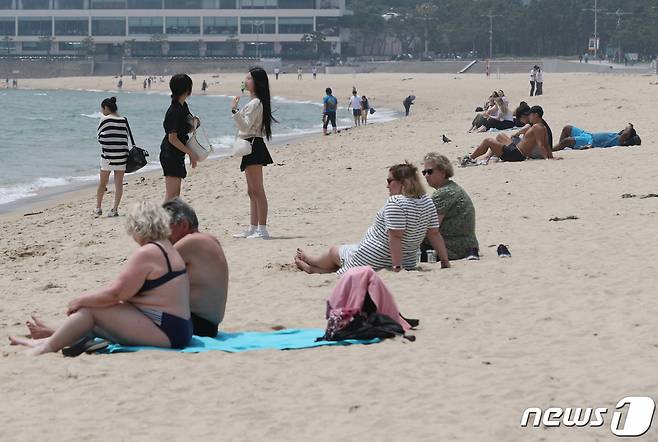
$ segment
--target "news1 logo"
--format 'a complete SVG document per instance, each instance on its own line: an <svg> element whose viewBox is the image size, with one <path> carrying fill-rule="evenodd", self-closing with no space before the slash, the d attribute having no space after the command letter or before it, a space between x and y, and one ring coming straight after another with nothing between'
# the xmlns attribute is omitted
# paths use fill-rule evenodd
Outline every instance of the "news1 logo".
<svg viewBox="0 0 658 442"><path fill-rule="evenodd" d="M547 408L545 411L539 408L534 407L525 409L521 419L521 427L527 427L530 422L532 427L539 427L541 423L545 427L558 427L562 425L566 427L602 427L605 422L605 416L608 412L608 408ZM616 404L610 425L610 429L613 435L620 437L639 437L646 433L651 426L655 410L655 403L652 398L643 396L630 396L622 399ZM624 409L628 406L624 416ZM532 420L529 419L532 414Z"/></svg>

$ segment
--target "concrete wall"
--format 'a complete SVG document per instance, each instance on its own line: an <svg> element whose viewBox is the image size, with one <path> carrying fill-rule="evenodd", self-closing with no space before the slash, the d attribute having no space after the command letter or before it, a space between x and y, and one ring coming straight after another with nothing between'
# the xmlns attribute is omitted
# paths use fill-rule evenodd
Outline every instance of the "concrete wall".
<svg viewBox="0 0 658 442"><path fill-rule="evenodd" d="M490 67L491 74L495 75L499 71L506 74L523 73L529 73L533 65L538 64L546 73L570 73L574 72L609 73L645 73L650 71L650 66L632 66L627 67L616 65L612 68L610 64L593 62L581 63L557 59L525 59L523 60L500 60L492 61ZM473 60L451 60L449 61L434 61L430 62L406 61L367 62L352 66L335 66L326 68L327 74L345 74L378 72L383 73L448 73L457 74ZM480 61L467 72L473 74L485 74L486 62Z"/></svg>
<svg viewBox="0 0 658 442"><path fill-rule="evenodd" d="M19 59L10 57L0 59L0 76L12 78L50 78L61 77L84 76L92 74L92 61L89 59L78 59L50 61L41 59Z"/></svg>

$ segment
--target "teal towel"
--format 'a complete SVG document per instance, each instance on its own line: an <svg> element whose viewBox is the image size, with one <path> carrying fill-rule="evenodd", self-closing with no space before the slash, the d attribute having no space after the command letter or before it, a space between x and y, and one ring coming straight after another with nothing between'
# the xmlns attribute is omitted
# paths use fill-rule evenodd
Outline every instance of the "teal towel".
<svg viewBox="0 0 658 442"><path fill-rule="evenodd" d="M197 353L209 351L222 351L234 353L247 351L268 349L287 350L310 348L325 346L360 344L370 344L380 342L378 338L365 341L357 340L335 341L317 341L315 339L324 335L324 329L286 329L281 331L267 332L243 332L235 333L221 332L214 338L194 336L189 346L181 350L156 347L133 347L114 344L105 349L104 353L129 352L134 352L142 350L156 350L175 351L187 353Z"/></svg>

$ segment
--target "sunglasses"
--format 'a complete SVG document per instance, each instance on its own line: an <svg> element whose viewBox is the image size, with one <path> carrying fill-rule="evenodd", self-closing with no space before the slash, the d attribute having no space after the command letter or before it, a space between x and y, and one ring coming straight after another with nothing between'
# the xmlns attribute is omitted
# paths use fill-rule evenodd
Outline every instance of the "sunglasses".
<svg viewBox="0 0 658 442"><path fill-rule="evenodd" d="M422 171L423 176L432 175L434 171L434 169L426 169Z"/></svg>

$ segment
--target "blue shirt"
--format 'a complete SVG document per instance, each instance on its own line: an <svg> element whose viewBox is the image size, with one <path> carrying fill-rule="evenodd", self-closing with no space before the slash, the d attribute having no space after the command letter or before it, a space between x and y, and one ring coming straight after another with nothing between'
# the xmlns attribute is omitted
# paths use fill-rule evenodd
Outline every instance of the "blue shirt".
<svg viewBox="0 0 658 442"><path fill-rule="evenodd" d="M326 107L326 108L324 112L336 112L337 106L337 100L335 96L332 95L328 95L323 98L323 103Z"/></svg>
<svg viewBox="0 0 658 442"><path fill-rule="evenodd" d="M600 133L592 133L592 147L597 147L606 148L620 145L620 137L618 133L612 132L604 132Z"/></svg>

